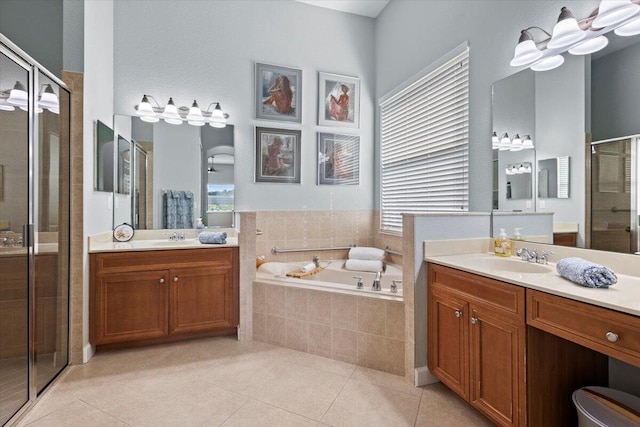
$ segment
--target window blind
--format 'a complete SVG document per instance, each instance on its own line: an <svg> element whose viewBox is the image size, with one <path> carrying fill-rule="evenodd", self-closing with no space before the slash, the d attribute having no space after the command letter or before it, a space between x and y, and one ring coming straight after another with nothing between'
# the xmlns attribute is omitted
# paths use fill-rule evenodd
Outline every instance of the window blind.
<svg viewBox="0 0 640 427"><path fill-rule="evenodd" d="M469 61L468 46L464 51L447 60L389 96L380 101L381 177L381 205L380 225L383 232L402 233L402 214L468 210L468 157Z"/></svg>

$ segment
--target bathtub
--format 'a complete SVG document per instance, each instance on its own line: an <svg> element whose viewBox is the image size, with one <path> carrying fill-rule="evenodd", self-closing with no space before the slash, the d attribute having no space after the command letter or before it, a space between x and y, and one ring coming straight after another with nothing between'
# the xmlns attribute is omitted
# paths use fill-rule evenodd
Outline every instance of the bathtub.
<svg viewBox="0 0 640 427"><path fill-rule="evenodd" d="M402 270L400 266L392 264L387 264L386 269L381 278L381 291L373 291L372 286L376 273L348 270L344 268L345 260L334 260L321 262L321 266L325 266L324 270L314 275L301 278L286 277L287 273L295 270L308 263L295 263L267 262L259 266L256 272L256 280L262 282L266 281L283 285L311 289L375 297L380 297L384 299L402 300L402 283L398 283L398 293L391 293L390 288L393 280L402 281ZM357 280L354 275L362 278L364 289L356 289Z"/></svg>

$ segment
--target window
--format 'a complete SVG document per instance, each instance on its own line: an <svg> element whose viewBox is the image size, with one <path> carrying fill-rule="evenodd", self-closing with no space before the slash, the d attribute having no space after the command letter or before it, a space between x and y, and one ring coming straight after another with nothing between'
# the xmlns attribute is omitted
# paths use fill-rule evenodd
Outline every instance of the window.
<svg viewBox="0 0 640 427"><path fill-rule="evenodd" d="M226 211L230 211L234 210L234 185L219 185L208 183L208 212Z"/></svg>
<svg viewBox="0 0 640 427"><path fill-rule="evenodd" d="M469 62L468 45L464 43L380 100L381 179L380 183L381 195L380 231L400 234L402 230L402 214L468 210L468 98Z"/></svg>

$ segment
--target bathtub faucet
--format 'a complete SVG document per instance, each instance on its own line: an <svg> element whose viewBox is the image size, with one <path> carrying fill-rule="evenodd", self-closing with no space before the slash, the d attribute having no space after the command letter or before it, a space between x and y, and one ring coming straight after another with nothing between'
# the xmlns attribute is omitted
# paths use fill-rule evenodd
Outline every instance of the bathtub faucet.
<svg viewBox="0 0 640 427"><path fill-rule="evenodd" d="M320 267L320 261L318 256L316 255L314 255L312 259L312 261L314 264L316 268Z"/></svg>
<svg viewBox="0 0 640 427"><path fill-rule="evenodd" d="M379 270L376 274L376 275L373 282L372 289L374 291L381 291L380 281L381 279L381 274L382 274Z"/></svg>

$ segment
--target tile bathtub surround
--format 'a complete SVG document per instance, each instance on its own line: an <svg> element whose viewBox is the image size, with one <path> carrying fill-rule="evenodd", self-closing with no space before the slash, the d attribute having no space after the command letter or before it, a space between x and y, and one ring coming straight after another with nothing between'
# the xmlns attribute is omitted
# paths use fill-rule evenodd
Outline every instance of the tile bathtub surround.
<svg viewBox="0 0 640 427"><path fill-rule="evenodd" d="M333 359L399 375L405 375L405 322L404 303L400 301L393 301L353 295L349 295L254 282L253 287L253 339Z"/></svg>
<svg viewBox="0 0 640 427"><path fill-rule="evenodd" d="M202 425L211 426L371 426L375 425L394 426L491 426L489 422L441 384L418 388L406 383L401 377L309 354L254 341L240 341L226 337L187 341L174 344L98 353L88 364L70 367L17 425L21 427L60 426L70 427L92 425L127 426L141 425L168 426Z"/></svg>

